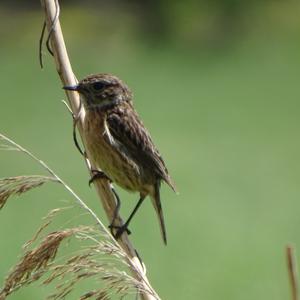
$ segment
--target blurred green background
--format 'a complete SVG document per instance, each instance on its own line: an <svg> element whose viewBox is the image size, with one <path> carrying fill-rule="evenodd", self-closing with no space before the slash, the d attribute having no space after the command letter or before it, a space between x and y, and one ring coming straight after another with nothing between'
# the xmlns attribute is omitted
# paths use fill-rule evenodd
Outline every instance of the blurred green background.
<svg viewBox="0 0 300 300"><path fill-rule="evenodd" d="M166 185L161 189L168 234L168 247L163 246L154 212L149 201L145 203L131 224L132 238L147 266L148 276L162 299L229 299L233 300L274 299L289 299L290 295L284 252L285 246L290 242L300 249L300 142L299 138L300 92L299 85L300 71L300 18L300 5L298 1L241 1L233 0L195 1L164 0L148 1L63 1L61 19L66 42L75 73L79 79L90 73L109 72L118 75L131 87L135 96L135 106L164 157L180 193L176 196ZM88 177L84 163L71 141L72 124L70 116L61 101L65 97L51 57L44 51L44 70L40 69L38 61L38 43L43 17L38 1L2 1L0 8L0 75L1 91L0 130L47 162L106 221L93 188L87 187ZM16 263L21 252L21 245L32 236L49 210L64 204L72 199L58 186L50 184L18 198L11 199L0 213L0 276L1 282L12 265ZM39 174L43 171L21 154L2 152L0 156L0 177L28 174ZM44 299L50 290L36 284L13 294L10 299ZM126 217L137 201L137 196L118 190L123 200L122 212ZM78 299L78 294L74 293L69 299Z"/></svg>

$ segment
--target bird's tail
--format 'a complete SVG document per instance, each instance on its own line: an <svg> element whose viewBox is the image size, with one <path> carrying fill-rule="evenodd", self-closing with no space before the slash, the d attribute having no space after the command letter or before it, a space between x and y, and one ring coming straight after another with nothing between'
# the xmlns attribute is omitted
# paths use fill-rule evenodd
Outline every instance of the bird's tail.
<svg viewBox="0 0 300 300"><path fill-rule="evenodd" d="M158 217L160 228L161 234L165 245L167 244L167 240L166 231L164 220L163 212L160 199L160 184L159 182L155 184L154 189L154 193L152 196L150 193L151 200Z"/></svg>

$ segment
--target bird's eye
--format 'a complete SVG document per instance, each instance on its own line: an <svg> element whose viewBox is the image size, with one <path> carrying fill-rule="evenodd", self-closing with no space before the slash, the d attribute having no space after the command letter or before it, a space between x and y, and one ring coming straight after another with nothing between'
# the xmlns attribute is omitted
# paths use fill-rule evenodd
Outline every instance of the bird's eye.
<svg viewBox="0 0 300 300"><path fill-rule="evenodd" d="M95 82L93 85L93 89L96 90L100 90L104 88L105 86L105 84L101 82Z"/></svg>

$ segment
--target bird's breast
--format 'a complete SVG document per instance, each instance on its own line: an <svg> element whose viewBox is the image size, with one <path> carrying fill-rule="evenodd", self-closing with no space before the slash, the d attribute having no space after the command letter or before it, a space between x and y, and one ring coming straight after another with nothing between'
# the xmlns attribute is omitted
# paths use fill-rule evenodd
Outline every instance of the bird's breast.
<svg viewBox="0 0 300 300"><path fill-rule="evenodd" d="M118 141L114 139L113 135L112 135L106 122L106 117L105 113L94 111L88 111L86 114L84 124L84 129L86 137L86 145L90 159L94 165L101 169L106 175L123 188L130 191L141 191L142 185L138 165L133 161L122 151Z"/></svg>

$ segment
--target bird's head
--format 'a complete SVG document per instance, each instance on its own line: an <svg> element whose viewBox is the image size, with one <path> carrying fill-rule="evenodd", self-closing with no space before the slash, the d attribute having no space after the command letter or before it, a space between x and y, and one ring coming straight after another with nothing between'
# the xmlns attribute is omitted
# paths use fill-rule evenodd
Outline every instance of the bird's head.
<svg viewBox="0 0 300 300"><path fill-rule="evenodd" d="M97 74L95 75L90 75L80 81L77 85L72 86L68 86L62 87L66 90L75 91L79 92L82 96L84 104L87 109L103 109L113 107L125 101L130 102L132 97L132 94L128 87L121 80L115 76L108 74Z"/></svg>

